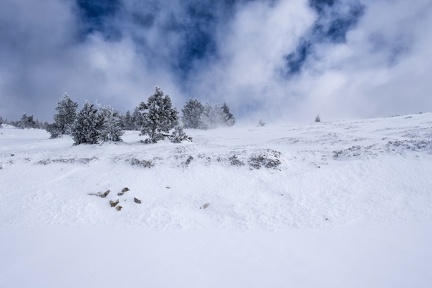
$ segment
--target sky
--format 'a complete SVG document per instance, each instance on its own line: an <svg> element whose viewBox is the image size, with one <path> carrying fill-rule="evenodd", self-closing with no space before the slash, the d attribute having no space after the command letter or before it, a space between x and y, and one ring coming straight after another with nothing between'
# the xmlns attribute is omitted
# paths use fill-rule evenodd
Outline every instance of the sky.
<svg viewBox="0 0 432 288"><path fill-rule="evenodd" d="M231 0L169 0L165 1L147 0L1 0L0 5L0 116L9 120L18 120L24 112L44 121L52 121L56 106L66 92L81 107L86 100L109 105L123 112L133 109L152 94L156 85L172 98L174 105L180 110L188 98L196 98L205 103L221 104L226 102L239 121L313 121L318 113L323 121L341 119L376 117L432 111L432 39L430 31L432 24L432 2L428 0Z"/></svg>

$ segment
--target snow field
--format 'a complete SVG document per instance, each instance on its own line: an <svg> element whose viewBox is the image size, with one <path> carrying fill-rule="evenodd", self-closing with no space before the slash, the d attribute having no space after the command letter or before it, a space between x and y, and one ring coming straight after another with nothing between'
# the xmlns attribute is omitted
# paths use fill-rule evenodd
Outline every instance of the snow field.
<svg viewBox="0 0 432 288"><path fill-rule="evenodd" d="M432 258L432 114L427 113L377 119L299 124L276 124L263 127L239 126L226 129L187 131L195 142L176 144L165 142L144 146L137 132L129 131L123 136L125 143L73 146L71 138L50 139L47 132L39 130L20 130L5 126L0 132L0 287L306 287L430 287ZM110 207L109 201L119 199L123 209L118 211ZM111 190L106 198L88 195ZM117 195L125 186L131 190L121 196ZM141 200L141 205L134 202L135 197Z"/></svg>

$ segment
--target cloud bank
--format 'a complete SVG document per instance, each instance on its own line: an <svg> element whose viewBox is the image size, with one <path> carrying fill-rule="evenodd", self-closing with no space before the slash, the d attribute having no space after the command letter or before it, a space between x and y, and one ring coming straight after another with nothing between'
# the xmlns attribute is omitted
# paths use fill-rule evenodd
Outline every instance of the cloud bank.
<svg viewBox="0 0 432 288"><path fill-rule="evenodd" d="M33 114L39 119L51 121L56 104L65 91L81 105L86 100L109 104L123 111L130 110L153 93L156 84L172 97L175 105L180 108L189 97L216 103L227 102L239 119L255 121L261 118L268 120L312 121L317 113L323 120L380 116L427 111L432 111L432 83L429 79L432 72L432 39L428 36L432 21L432 4L427 0L402 1L373 0L346 0L272 1L268 0L182 1L122 0L78 1L46 0L43 4L20 0L4 0L0 4L0 115L10 120L17 119L24 113Z"/></svg>

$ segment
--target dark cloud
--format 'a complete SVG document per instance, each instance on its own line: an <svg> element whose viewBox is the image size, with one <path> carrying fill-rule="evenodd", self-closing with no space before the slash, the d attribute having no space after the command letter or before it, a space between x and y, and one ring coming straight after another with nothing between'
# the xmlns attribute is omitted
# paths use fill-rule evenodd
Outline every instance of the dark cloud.
<svg viewBox="0 0 432 288"><path fill-rule="evenodd" d="M432 100L424 92L432 90L428 77L432 72L431 53L428 27L432 26L432 5L429 0L406 1L402 0L303 0L299 1L251 0L172 0L163 2L154 0L44 0L43 4L24 0L2 0L0 6L0 113L3 118L18 119L23 112L44 120L51 120L56 104L65 91L81 105L86 99L111 105L125 111L134 107L152 93L155 85L160 85L173 99L174 105L181 106L189 96L217 103L227 102L239 118L293 119L298 120L311 119L319 112L324 119L346 117L361 117L414 112L418 110L432 110Z"/></svg>
<svg viewBox="0 0 432 288"><path fill-rule="evenodd" d="M121 39L121 30L114 25L112 20L122 10L122 4L120 0L77 0L75 12L78 18L78 24L80 28L80 35L84 38L88 35L97 32L101 33L105 39L113 41Z"/></svg>

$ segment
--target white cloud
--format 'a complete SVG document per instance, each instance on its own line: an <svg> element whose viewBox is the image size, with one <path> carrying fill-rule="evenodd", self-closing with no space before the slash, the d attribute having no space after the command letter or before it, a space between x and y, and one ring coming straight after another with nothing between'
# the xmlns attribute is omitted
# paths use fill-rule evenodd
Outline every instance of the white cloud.
<svg viewBox="0 0 432 288"><path fill-rule="evenodd" d="M234 7L233 18L221 16L222 10L217 12L215 39L218 51L216 55L196 62L189 80L181 80L173 66L183 42L181 30L166 30L167 23L173 19L187 21L182 2L176 1L165 7L155 3L150 10L154 17L146 29L141 29L133 20L132 12L139 9L136 2L124 0L126 14L111 20L122 33L121 41L106 41L98 32L89 36L83 41L77 41L77 19L71 1L47 0L43 4L20 0L5 0L0 3L0 61L0 114L3 118L16 119L23 113L33 113L38 118L50 121L58 100L66 90L73 99L81 104L86 100L96 100L122 110L131 109L153 92L153 86L158 85L173 98L175 105L180 108L185 99L192 96L218 103L225 101L239 114L254 121L263 118L266 122L272 119L311 120L319 113L324 120L353 117L367 117L432 110L432 97L426 93L432 90L432 82L429 78L432 73L432 40L429 36L432 23L432 5L429 0L404 1L372 0L365 1L366 12L356 28L349 32L345 44L315 44L315 54L308 59L301 74L287 79L280 72L284 65L284 57L295 49L300 39L312 26L317 17L305 1L277 1L270 4L265 1L245 2Z"/></svg>

